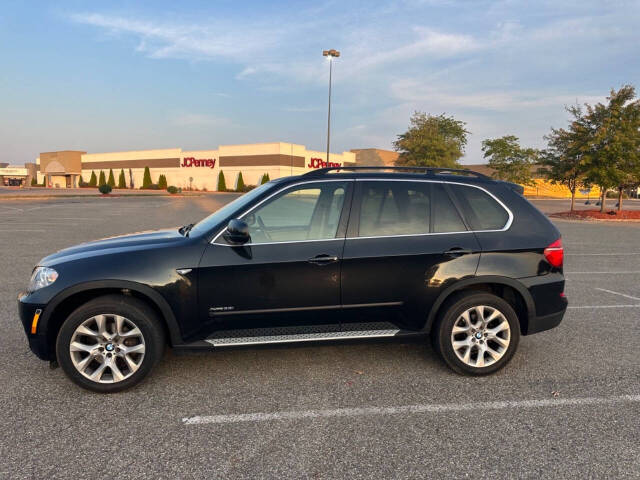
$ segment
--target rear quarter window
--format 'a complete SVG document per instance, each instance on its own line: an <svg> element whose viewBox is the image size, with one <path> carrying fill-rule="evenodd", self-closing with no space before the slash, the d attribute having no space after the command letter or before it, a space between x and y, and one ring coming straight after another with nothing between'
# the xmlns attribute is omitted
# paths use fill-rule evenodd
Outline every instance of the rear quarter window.
<svg viewBox="0 0 640 480"><path fill-rule="evenodd" d="M478 188L462 185L450 184L449 186L457 200L472 230L500 230L505 227L509 219L509 214L505 208L501 205L492 197L484 191Z"/></svg>

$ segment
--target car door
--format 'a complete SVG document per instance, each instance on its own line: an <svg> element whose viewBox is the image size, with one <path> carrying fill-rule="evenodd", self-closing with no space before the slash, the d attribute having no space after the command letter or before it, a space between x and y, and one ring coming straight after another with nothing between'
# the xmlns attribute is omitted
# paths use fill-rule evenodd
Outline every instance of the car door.
<svg viewBox="0 0 640 480"><path fill-rule="evenodd" d="M200 315L210 330L217 330L312 325L322 323L339 323L338 314L340 307L340 271L353 181L327 180L294 185L281 190L242 214L239 218L248 224L251 240L243 246L232 246L220 235L206 248L199 270L199 293Z"/></svg>
<svg viewBox="0 0 640 480"><path fill-rule="evenodd" d="M474 275L479 261L480 247L473 233L469 231L445 186L439 182L382 179L356 182L355 194L342 261L342 293L344 313L343 323L357 323L388 320L402 328L419 329L424 325L430 307L442 290L461 278Z"/></svg>

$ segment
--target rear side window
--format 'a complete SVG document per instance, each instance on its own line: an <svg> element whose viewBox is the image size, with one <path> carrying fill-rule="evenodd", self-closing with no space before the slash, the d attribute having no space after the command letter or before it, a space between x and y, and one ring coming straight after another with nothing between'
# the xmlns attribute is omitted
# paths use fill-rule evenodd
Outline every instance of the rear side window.
<svg viewBox="0 0 640 480"><path fill-rule="evenodd" d="M463 221L445 189L441 184L435 183L432 186L433 216L433 232L437 233L460 232L467 231Z"/></svg>
<svg viewBox="0 0 640 480"><path fill-rule="evenodd" d="M429 184L424 182L376 182L362 182L362 199L360 208L359 229L359 237L419 234L429 233L431 209L429 191Z"/></svg>
<svg viewBox="0 0 640 480"><path fill-rule="evenodd" d="M504 228L508 222L509 216L508 212L493 198L481 189L462 185L450 184L449 186L459 203L468 222L473 230L500 230Z"/></svg>

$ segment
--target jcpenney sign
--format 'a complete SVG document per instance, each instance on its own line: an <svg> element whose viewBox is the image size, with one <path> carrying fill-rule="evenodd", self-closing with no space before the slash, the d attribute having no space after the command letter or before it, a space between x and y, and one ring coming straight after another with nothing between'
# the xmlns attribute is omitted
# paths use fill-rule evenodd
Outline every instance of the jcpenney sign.
<svg viewBox="0 0 640 480"><path fill-rule="evenodd" d="M339 167L343 166L339 163L333 162L326 162L324 161L320 158L312 158L311 157L310 162L307 166L309 167L307 168L318 168L335 167Z"/></svg>
<svg viewBox="0 0 640 480"><path fill-rule="evenodd" d="M184 167L207 167L212 169L215 167L216 159L197 159L193 157L184 157L181 166Z"/></svg>

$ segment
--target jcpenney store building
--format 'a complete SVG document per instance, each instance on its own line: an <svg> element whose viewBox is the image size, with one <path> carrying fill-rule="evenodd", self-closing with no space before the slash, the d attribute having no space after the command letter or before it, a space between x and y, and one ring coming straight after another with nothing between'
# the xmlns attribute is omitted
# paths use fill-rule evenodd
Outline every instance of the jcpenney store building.
<svg viewBox="0 0 640 480"><path fill-rule="evenodd" d="M284 176L295 175L326 166L346 166L355 165L356 153L330 154L328 164L325 152L307 150L305 146L287 143L266 143L241 145L222 145L215 150L184 151L180 148L170 149L119 152L91 154L81 151L62 151L41 153L36 160L37 178L39 184L46 180L46 186L53 188L70 188L79 186L80 175L88 183L93 171L98 177L101 170L107 179L111 168L117 183L120 170L124 170L127 188L141 188L145 167L149 167L153 184L158 182L159 174L166 175L168 184L185 189L189 188L213 191L217 190L219 172L223 171L227 188L235 188L240 171L246 185L257 185L266 173L272 179Z"/></svg>

